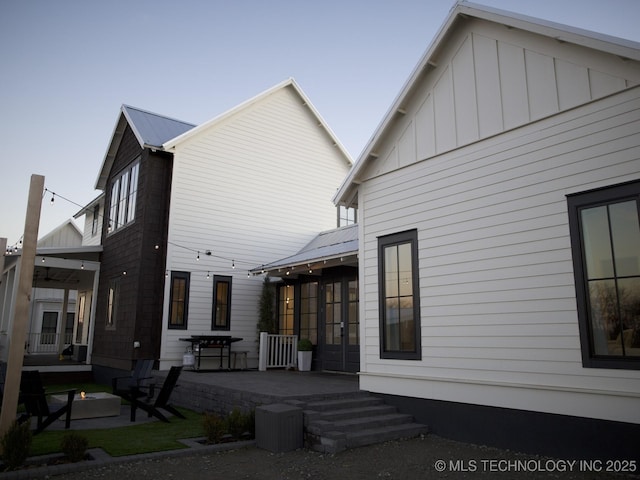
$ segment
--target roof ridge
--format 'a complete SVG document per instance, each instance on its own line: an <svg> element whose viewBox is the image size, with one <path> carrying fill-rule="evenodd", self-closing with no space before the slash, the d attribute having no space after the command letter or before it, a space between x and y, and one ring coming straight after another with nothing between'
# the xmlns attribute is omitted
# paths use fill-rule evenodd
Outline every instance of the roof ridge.
<svg viewBox="0 0 640 480"><path fill-rule="evenodd" d="M122 104L122 110L127 109L134 110L141 113L154 116L179 123L195 127L197 124L192 123L181 120L161 114L127 104Z"/></svg>

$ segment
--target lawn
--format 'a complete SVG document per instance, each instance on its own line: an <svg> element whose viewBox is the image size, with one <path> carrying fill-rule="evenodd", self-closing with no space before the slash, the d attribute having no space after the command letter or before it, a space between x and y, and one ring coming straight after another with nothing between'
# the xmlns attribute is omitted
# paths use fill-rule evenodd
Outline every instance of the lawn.
<svg viewBox="0 0 640 480"><path fill-rule="evenodd" d="M178 410L185 416L186 420L176 419L168 423L160 421L109 429L75 430L89 440L89 448L100 447L113 457L184 448L187 448L177 440L203 436L203 415L190 410L179 408ZM39 434L34 436L30 452L30 456L40 455L60 452L61 438L68 432L73 430L73 421L70 430L46 430ZM46 391L59 391L74 388L80 391L90 392L111 391L108 386L96 384L71 384L69 385L57 385L48 387Z"/></svg>

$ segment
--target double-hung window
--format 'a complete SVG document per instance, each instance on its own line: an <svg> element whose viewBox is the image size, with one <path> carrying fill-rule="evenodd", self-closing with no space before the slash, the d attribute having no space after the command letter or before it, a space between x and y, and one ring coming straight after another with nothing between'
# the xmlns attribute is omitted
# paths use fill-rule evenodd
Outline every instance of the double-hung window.
<svg viewBox="0 0 640 480"><path fill-rule="evenodd" d="M640 181L636 181L568 196L569 222L570 227L583 364L586 367L640 369Z"/></svg>
<svg viewBox="0 0 640 480"><path fill-rule="evenodd" d="M110 203L108 225L108 233L112 233L134 221L135 216L137 189L138 187L139 161L138 160L121 172L113 179L111 187Z"/></svg>
<svg viewBox="0 0 640 480"><path fill-rule="evenodd" d="M380 332L380 358L410 359L417 360L421 359L420 314L419 296L417 230L413 230L378 238L379 286Z"/></svg>

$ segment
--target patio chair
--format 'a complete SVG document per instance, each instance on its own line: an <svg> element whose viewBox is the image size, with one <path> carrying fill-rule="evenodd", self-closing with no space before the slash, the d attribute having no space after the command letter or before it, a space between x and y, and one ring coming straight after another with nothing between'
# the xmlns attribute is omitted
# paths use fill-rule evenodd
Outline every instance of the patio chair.
<svg viewBox="0 0 640 480"><path fill-rule="evenodd" d="M112 394L120 396L129 395L133 387L139 388L146 385L152 377L151 372L154 363L154 359L138 359L135 364L134 369L129 377L114 377L112 380Z"/></svg>
<svg viewBox="0 0 640 480"><path fill-rule="evenodd" d="M57 392L46 393L42 383L39 371L23 371L21 379L21 395L25 408L25 413L17 420L22 423L30 418L35 417L37 420L36 428L33 434L38 434L56 420L65 414L65 430L70 428L72 406L76 390L74 389ZM66 392L67 396L66 402L58 403L47 403L47 395L61 394Z"/></svg>
<svg viewBox="0 0 640 480"><path fill-rule="evenodd" d="M143 393L148 387L132 387L129 397L122 397L130 401L131 405L131 415L130 420L135 423L136 411L139 408L147 412L149 417L153 416L165 422L170 422L158 409L163 409L182 419L186 418L175 408L168 403L171 393L175 387L183 366L173 366L170 370L153 404L151 400L154 395L154 385L150 385L148 394Z"/></svg>

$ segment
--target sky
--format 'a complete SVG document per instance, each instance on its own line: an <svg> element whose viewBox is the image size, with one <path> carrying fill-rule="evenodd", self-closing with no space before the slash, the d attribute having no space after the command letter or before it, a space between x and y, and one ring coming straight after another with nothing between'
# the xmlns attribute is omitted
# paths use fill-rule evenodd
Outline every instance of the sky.
<svg viewBox="0 0 640 480"><path fill-rule="evenodd" d="M94 185L123 103L194 124L201 124L286 79L293 76L355 161L455 4L453 0L245 0L0 0L0 237L15 245L23 234L31 174L44 175L46 190L57 194L54 204L50 204L51 193L44 194L39 229L40 238L63 223L99 194ZM640 42L640 0L479 0L481 4Z"/></svg>

